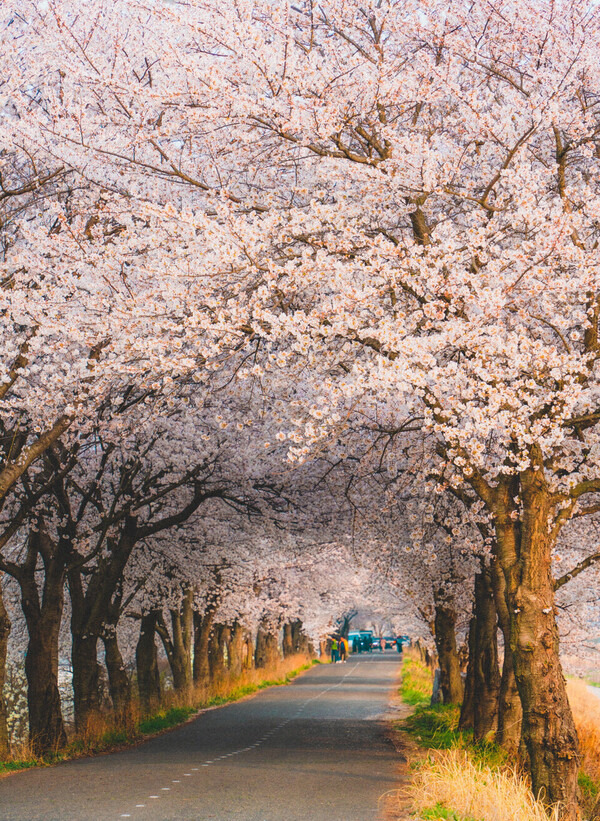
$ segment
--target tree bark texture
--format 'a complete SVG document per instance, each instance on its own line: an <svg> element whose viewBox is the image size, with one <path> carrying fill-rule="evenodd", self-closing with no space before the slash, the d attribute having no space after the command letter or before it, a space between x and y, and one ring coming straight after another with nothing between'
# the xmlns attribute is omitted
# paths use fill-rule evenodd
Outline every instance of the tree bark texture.
<svg viewBox="0 0 600 821"><path fill-rule="evenodd" d="M255 665L254 648L254 642L252 637L250 633L245 633L244 646L244 659L243 668L249 670L254 669Z"/></svg>
<svg viewBox="0 0 600 821"><path fill-rule="evenodd" d="M236 621L231 630L231 638L229 646L229 668L230 676L235 679L240 677L244 668L245 656L245 629Z"/></svg>
<svg viewBox="0 0 600 821"><path fill-rule="evenodd" d="M131 683L118 644L116 633L114 630L102 636L105 650L105 662L108 674L110 694L114 710L119 720L124 721L129 717L131 702Z"/></svg>
<svg viewBox="0 0 600 821"><path fill-rule="evenodd" d="M503 636L504 654L498 702L498 724L496 736L496 741L513 759L518 754L521 737L522 708L515 675L512 650L510 644L510 616L508 604L506 597L506 581L498 560L494 559L490 566L492 585L499 626Z"/></svg>
<svg viewBox="0 0 600 821"><path fill-rule="evenodd" d="M101 673L97 655L98 651L98 635L76 633L72 638L72 657L75 724L78 732L84 732L91 716L99 712L101 708L102 700L100 690Z"/></svg>
<svg viewBox="0 0 600 821"><path fill-rule="evenodd" d="M30 741L35 754L40 755L55 751L66 743L66 738L58 682L58 643L64 600L65 567L62 546L53 544L41 527L28 537L27 556L18 577L21 595L21 605L28 631L28 642L25 660ZM41 596L36 577L38 555L43 556L44 572Z"/></svg>
<svg viewBox="0 0 600 821"><path fill-rule="evenodd" d="M553 543L548 524L553 518L555 501L545 482L541 454L532 449L533 467L520 474L521 506L520 521L511 518L511 501L514 491L507 487L503 499L498 492L494 512L500 562L506 579L510 618L510 640L518 689L523 709L522 738L527 751L534 794L547 803L560 805L563 819L570 821L578 818L576 797L579 754L578 741L559 658L559 639L554 610L554 583L551 571L551 558Z"/></svg>
<svg viewBox="0 0 600 821"><path fill-rule="evenodd" d="M149 714L158 708L162 697L158 664L157 648L155 639L156 623L158 616L156 610L142 616L140 626L140 632L136 648L136 662L138 691L141 709L144 714Z"/></svg>
<svg viewBox="0 0 600 821"><path fill-rule="evenodd" d="M210 637L218 608L220 596L219 586L211 591L207 597L205 609L203 615L194 611L193 618L194 639L193 650L193 680L195 684L207 682L210 676L210 668L208 654Z"/></svg>
<svg viewBox="0 0 600 821"><path fill-rule="evenodd" d="M435 604L435 642L439 660L440 674L440 685L444 704L461 704L463 697L463 683L460 670L460 663L457 648L455 628L456 620L456 613L440 598Z"/></svg>
<svg viewBox="0 0 600 821"><path fill-rule="evenodd" d="M292 634L292 638L293 654L310 654L309 639L303 629L302 620L296 620L291 622Z"/></svg>
<svg viewBox="0 0 600 821"><path fill-rule="evenodd" d="M174 656L173 654L174 667L173 672L175 689L179 692L190 691L192 684L192 649L193 627L193 590L189 589L184 593L184 597L179 610L171 610L171 626Z"/></svg>
<svg viewBox="0 0 600 821"><path fill-rule="evenodd" d="M283 637L282 650L284 658L291 656L294 652L292 629L291 623L285 622L283 629Z"/></svg>
<svg viewBox="0 0 600 821"><path fill-rule="evenodd" d="M459 721L459 730L472 730L474 726L475 696L475 658L477 650L476 639L476 617L474 616L470 619L468 635L468 661L465 681L464 686L464 692Z"/></svg>
<svg viewBox="0 0 600 821"><path fill-rule="evenodd" d="M9 740L7 722L7 712L6 703L4 697L4 688L6 676L6 664L11 623L5 607L2 592L2 579L0 574L0 760L7 759L9 752Z"/></svg>
<svg viewBox="0 0 600 821"><path fill-rule="evenodd" d="M210 668L208 654L209 643L215 616L215 610L207 611L202 615L194 612L194 647L193 670L193 679L195 684L199 684L203 682L207 682L210 676Z"/></svg>
<svg viewBox="0 0 600 821"><path fill-rule="evenodd" d="M492 587L490 568L484 568L476 575L475 584L475 642L476 650L474 660L474 715L473 728L475 741L483 740L497 727L498 703L500 684L500 676L498 660L497 629L497 618Z"/></svg>
<svg viewBox="0 0 600 821"><path fill-rule="evenodd" d="M220 682L225 679L227 672L224 650L226 638L226 626L221 624L214 624L210 635L208 655L211 682Z"/></svg>
<svg viewBox="0 0 600 821"><path fill-rule="evenodd" d="M186 590L179 608L170 610L171 633L170 635L161 613L157 621L156 628L162 641L172 673L174 690L179 693L187 693L191 690L193 678L192 669L193 599L193 589Z"/></svg>
<svg viewBox="0 0 600 821"><path fill-rule="evenodd" d="M103 636L105 623L111 623L111 605L122 579L124 570L138 537L137 520L133 517L128 517L123 524L120 535L107 541L108 552L98 559L96 566L86 569L87 586L84 590L82 569L78 567L69 568L68 575L72 613L71 617L73 682L75 722L78 731L84 729L91 714L98 711L101 705L100 684L101 678L97 655L98 640Z"/></svg>
<svg viewBox="0 0 600 821"><path fill-rule="evenodd" d="M264 668L275 665L279 659L278 637L277 633L263 622L259 626L256 639L255 660L255 666L258 668Z"/></svg>

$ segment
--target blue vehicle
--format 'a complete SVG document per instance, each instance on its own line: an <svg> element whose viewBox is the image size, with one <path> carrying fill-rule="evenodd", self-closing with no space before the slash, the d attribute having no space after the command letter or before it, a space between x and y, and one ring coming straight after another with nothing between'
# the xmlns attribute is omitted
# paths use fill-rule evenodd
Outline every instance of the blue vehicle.
<svg viewBox="0 0 600 821"><path fill-rule="evenodd" d="M368 652L372 652L373 646L373 630L362 630L360 631L351 631L348 635L348 641L351 652L357 653Z"/></svg>

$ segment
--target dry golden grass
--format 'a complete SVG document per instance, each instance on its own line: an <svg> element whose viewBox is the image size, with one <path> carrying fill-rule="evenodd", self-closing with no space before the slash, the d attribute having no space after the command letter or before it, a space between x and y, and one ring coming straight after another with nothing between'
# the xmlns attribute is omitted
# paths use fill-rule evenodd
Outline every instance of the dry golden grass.
<svg viewBox="0 0 600 821"><path fill-rule="evenodd" d="M125 745L143 734L147 735L180 724L200 709L216 706L248 696L266 687L285 683L302 669L309 667L312 663L309 655L299 654L275 661L271 666L243 670L240 676L231 676L225 669L221 677L191 688L188 692L177 692L171 689L165 692L160 706L155 712L154 718L142 716L138 701L133 699L126 714L117 715L111 712L91 715L88 719L85 729L77 734L69 743L69 749L90 752Z"/></svg>
<svg viewBox="0 0 600 821"><path fill-rule="evenodd" d="M205 685L196 686L189 697L182 700L175 695L171 694L172 702L178 706L201 705L213 702L217 699L227 699L241 690L253 688L260 688L274 684L282 683L286 678L303 667L311 664L311 657L304 654L297 654L279 660L270 666L243 670L240 676L232 677L225 672L221 679L211 681Z"/></svg>
<svg viewBox="0 0 600 821"><path fill-rule="evenodd" d="M16 743L12 744L8 756L0 761L0 777L1 777L13 771L43 763L36 754L31 743L27 740L23 740Z"/></svg>
<svg viewBox="0 0 600 821"><path fill-rule="evenodd" d="M432 820L454 818L466 821L557 821L558 813L548 814L541 803L534 799L527 780L510 768L497 769L474 763L466 751L450 750L431 756L419 766L415 773L411 784L404 793L409 797L414 820L424 818Z"/></svg>
<svg viewBox="0 0 600 821"><path fill-rule="evenodd" d="M574 680L567 680L567 691L578 733L582 757L581 770L588 776L596 781L600 781L600 698L591 693L584 681Z"/></svg>
<svg viewBox="0 0 600 821"><path fill-rule="evenodd" d="M434 821L449 819L453 821L556 821L558 813L548 814L542 804L534 799L527 779L517 771L507 767L489 767L474 760L467 750L453 749L431 755L424 761L419 763L413 772L410 786L398 793L395 811L392 811L391 802L387 801L388 813L391 818ZM579 737L582 758L580 781L582 788L583 811L586 819L598 796L597 789L600 784L600 699L592 693L583 681L569 680L567 684L568 695Z"/></svg>
<svg viewBox="0 0 600 821"><path fill-rule="evenodd" d="M281 659L269 667L245 670L235 678L225 671L219 680L195 687L186 693L178 693L173 690L166 691L161 704L152 716L143 716L138 702L133 698L126 713L116 714L109 711L91 714L82 730L71 735L65 748L53 750L42 759L35 755L31 744L24 742L13 748L8 759L0 762L0 776L11 771L121 748L137 742L143 738L182 723L203 708L216 706L248 696L268 686L286 683L302 670L311 666L312 660L308 655L300 654Z"/></svg>

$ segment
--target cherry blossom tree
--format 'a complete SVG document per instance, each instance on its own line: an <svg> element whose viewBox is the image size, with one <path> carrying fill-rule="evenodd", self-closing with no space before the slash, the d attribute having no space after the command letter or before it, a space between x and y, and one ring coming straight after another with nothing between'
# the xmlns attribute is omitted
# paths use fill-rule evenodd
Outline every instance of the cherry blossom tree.
<svg viewBox="0 0 600 821"><path fill-rule="evenodd" d="M416 419L433 441L442 480L484 506L491 523L495 555L503 576L514 662L534 791L562 805L565 818L575 818L577 741L560 666L550 557L568 518L596 510L598 429L598 90L598 8L585 0L474 3L358 2L354 0L218 4L208 0L157 6L141 1L91 3L85 16L73 0L43 5L27 4L7 84L17 113L10 125L19 140L107 192L79 217L78 243L62 231L60 251L51 238L29 243L28 277L49 265L71 281L73 258L91 278L108 267L117 297L128 303L127 282L143 292L156 324L129 309L115 354L96 347L112 336L104 326L77 339L77 382L110 366L122 374L142 360L145 374L168 355L179 373L182 366L172 340L197 364L237 345L253 352L238 375L279 368L290 382L309 372L313 387L280 433L297 460L340 433L348 410L386 404L397 427ZM41 432L48 432L83 399L59 393ZM19 315L14 302L7 376L34 324L15 335ZM100 260L85 266L80 248L87 229ZM124 221L114 254L105 234ZM17 257L11 271L23 280Z"/></svg>

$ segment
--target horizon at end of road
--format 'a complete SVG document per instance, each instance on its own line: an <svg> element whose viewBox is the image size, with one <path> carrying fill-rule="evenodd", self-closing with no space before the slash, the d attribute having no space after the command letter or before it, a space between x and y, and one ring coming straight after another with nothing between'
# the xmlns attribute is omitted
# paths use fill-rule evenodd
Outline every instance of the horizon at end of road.
<svg viewBox="0 0 600 821"><path fill-rule="evenodd" d="M345 664L318 665L288 685L265 690L253 698L205 712L187 724L124 751L18 773L0 781L0 821L116 821L123 818L138 821L373 821L380 816L379 797L398 786L400 758L388 737L386 715L399 672L400 656L388 652L376 655L352 655Z"/></svg>

